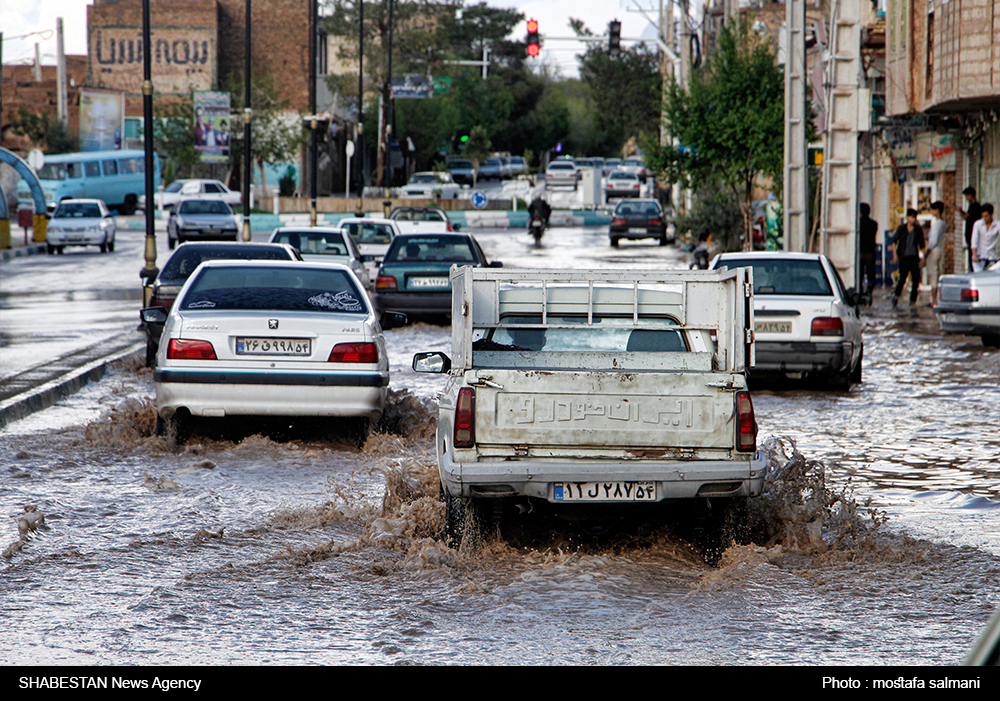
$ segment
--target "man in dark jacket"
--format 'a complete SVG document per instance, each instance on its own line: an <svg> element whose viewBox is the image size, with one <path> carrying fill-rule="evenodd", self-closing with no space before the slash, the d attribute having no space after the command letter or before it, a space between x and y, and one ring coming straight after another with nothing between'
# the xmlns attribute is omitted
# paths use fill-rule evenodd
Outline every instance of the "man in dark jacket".
<svg viewBox="0 0 1000 701"><path fill-rule="evenodd" d="M870 218L870 206L866 203L861 203L859 208L860 212L859 231L859 254L862 276L864 282L863 291L869 299L875 286L876 276L876 243L878 228L878 222Z"/></svg>
<svg viewBox="0 0 1000 701"><path fill-rule="evenodd" d="M967 210L955 209L965 222L965 229L964 233L966 245L967 267L967 271L972 271L972 248L971 243L972 231L975 225L981 218L982 210L982 206L977 200L977 194L974 187L968 187L963 190L963 194L968 204Z"/></svg>
<svg viewBox="0 0 1000 701"><path fill-rule="evenodd" d="M920 256L926 245L922 229L917 220L917 211L911 208L907 210L905 222L900 224L894 235L893 254L894 260L899 262L899 278L892 297L892 305L895 309L908 275L911 279L910 302L911 307L916 304L921 276L920 269Z"/></svg>

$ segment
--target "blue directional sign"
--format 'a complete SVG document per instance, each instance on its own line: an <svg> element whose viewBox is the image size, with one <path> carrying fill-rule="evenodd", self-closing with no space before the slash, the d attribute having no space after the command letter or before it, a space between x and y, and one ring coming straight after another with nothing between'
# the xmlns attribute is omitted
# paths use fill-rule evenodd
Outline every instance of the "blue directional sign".
<svg viewBox="0 0 1000 701"><path fill-rule="evenodd" d="M485 209L488 203L488 198L485 192L477 190L472 193L471 202L476 209Z"/></svg>

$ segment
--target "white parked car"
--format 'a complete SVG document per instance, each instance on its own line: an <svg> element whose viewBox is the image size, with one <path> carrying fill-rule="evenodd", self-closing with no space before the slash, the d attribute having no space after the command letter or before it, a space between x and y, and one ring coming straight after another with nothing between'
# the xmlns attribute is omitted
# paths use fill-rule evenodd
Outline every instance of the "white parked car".
<svg viewBox="0 0 1000 701"><path fill-rule="evenodd" d="M48 224L46 233L48 254L62 253L64 246L98 246L102 253L114 251L116 228L116 220L103 201L95 199L68 199L60 202Z"/></svg>
<svg viewBox="0 0 1000 701"><path fill-rule="evenodd" d="M642 183L645 183L647 178L647 171L645 162L641 158L635 157L629 157L624 160L617 166L617 170L633 173L637 176Z"/></svg>
<svg viewBox="0 0 1000 701"><path fill-rule="evenodd" d="M170 209L183 199L221 200L232 207L242 205L242 193L231 190L220 181L208 179L186 179L184 180L177 180L168 185L163 192L154 194L154 200L159 208ZM145 208L145 196L139 198L139 208Z"/></svg>
<svg viewBox="0 0 1000 701"><path fill-rule="evenodd" d="M413 175L407 184L402 190L402 197L417 198L454 199L458 198L463 187L454 181L449 172L418 172Z"/></svg>
<svg viewBox="0 0 1000 701"><path fill-rule="evenodd" d="M548 165L545 171L545 188L548 189L552 187L572 186L575 191L580 177L579 172L572 161L568 159L562 159L554 161Z"/></svg>
<svg viewBox="0 0 1000 701"><path fill-rule="evenodd" d="M951 333L980 336L984 346L1000 347L1000 263L995 263L986 271L971 273L943 275L939 280L940 295L938 304L935 310L942 330Z"/></svg>
<svg viewBox="0 0 1000 701"><path fill-rule="evenodd" d="M268 242L287 244L298 250L305 261L337 263L348 266L363 283L365 289L372 290L372 284L361 254L346 229L329 227L282 227L274 230Z"/></svg>
<svg viewBox="0 0 1000 701"><path fill-rule="evenodd" d="M340 220L337 225L347 231L361 254L370 280L375 281L380 265L393 239L401 233L395 221L383 218L364 218L349 217Z"/></svg>
<svg viewBox="0 0 1000 701"><path fill-rule="evenodd" d="M749 267L753 269L756 361L749 376L782 375L790 379L820 378L836 389L849 389L850 385L862 382L863 340L855 290L845 287L836 269L826 256L818 254L761 251L742 253L723 253L713 259L709 269Z"/></svg>
<svg viewBox="0 0 1000 701"><path fill-rule="evenodd" d="M192 419L232 416L296 416L329 417L331 431L363 442L371 425L382 415L389 378L389 367L382 327L358 278L345 266L302 261L212 260L203 262L187 280L168 316L161 307L143 309L143 320L149 323L165 322L154 373L158 432L183 442L190 431ZM402 321L406 319L398 314L386 322Z"/></svg>

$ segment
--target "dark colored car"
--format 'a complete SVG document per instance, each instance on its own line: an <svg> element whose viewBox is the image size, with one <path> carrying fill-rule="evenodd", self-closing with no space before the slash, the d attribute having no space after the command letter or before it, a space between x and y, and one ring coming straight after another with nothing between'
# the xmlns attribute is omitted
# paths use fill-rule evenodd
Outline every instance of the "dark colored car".
<svg viewBox="0 0 1000 701"><path fill-rule="evenodd" d="M450 316L452 295L449 272L452 265L469 265L477 267L502 267L502 263L488 261L477 241L471 235L456 233L430 233L426 234L403 234L395 238L386 253L376 281L375 303L379 310L405 313L408 318Z"/></svg>
<svg viewBox="0 0 1000 701"><path fill-rule="evenodd" d="M147 307L160 307L169 312L178 294L190 275L205 260L227 259L240 260L258 259L271 260L303 260L299 251L287 244L228 242L193 242L181 245L167 260L153 284ZM146 365L151 368L155 363L155 359L163 329L163 324L143 321L142 325L146 335Z"/></svg>
<svg viewBox="0 0 1000 701"><path fill-rule="evenodd" d="M167 221L168 247L172 250L176 244L192 239L226 240L237 241L238 229L236 218L232 209L227 203L220 200L182 199L172 209Z"/></svg>
<svg viewBox="0 0 1000 701"><path fill-rule="evenodd" d="M664 212L658 201L649 199L639 199L619 202L612 215L609 233L611 245L617 247L620 239L638 239L653 238L659 240L660 245L666 245L671 242L667 235L666 220Z"/></svg>
<svg viewBox="0 0 1000 701"><path fill-rule="evenodd" d="M454 182L461 184L465 184L472 185L476 174L475 166L472 161L463 159L454 159L447 162L446 169L451 175Z"/></svg>

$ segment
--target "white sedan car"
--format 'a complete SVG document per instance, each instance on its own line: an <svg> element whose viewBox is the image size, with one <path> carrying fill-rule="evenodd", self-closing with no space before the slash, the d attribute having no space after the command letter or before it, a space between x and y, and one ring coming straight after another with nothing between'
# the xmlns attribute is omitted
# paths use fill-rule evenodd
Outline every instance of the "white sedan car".
<svg viewBox="0 0 1000 701"><path fill-rule="evenodd" d="M116 219L101 199L79 199L61 201L49 222L46 233L48 254L62 253L64 246L98 246L102 253L113 252L116 232Z"/></svg>
<svg viewBox="0 0 1000 701"><path fill-rule="evenodd" d="M1000 348L1000 263L995 263L986 271L945 275L939 279L940 299L935 310L942 330L949 333L958 333L968 335L978 335L986 346Z"/></svg>
<svg viewBox="0 0 1000 701"><path fill-rule="evenodd" d="M755 361L750 377L775 375L793 379L819 378L835 389L845 390L862 380L863 338L855 291L845 288L839 274L827 257L819 254L762 251L741 253L724 253L714 257L710 269L748 267L753 269Z"/></svg>
<svg viewBox="0 0 1000 701"><path fill-rule="evenodd" d="M142 310L144 322L165 321L154 374L158 432L184 442L195 418L237 416L284 416L329 417L331 432L363 443L371 426L383 412L389 378L388 358L382 327L358 278L345 266L302 261L212 260L203 262L187 280L168 316L161 307ZM386 315L386 321L394 327L406 322L403 315Z"/></svg>
<svg viewBox="0 0 1000 701"><path fill-rule="evenodd" d="M345 265L350 268L361 281L367 290L374 290L363 257L346 229L330 227L282 227L274 230L269 241L271 243L288 244L299 251L304 261L337 263Z"/></svg>
<svg viewBox="0 0 1000 701"><path fill-rule="evenodd" d="M207 179L187 179L183 180L176 180L166 187L163 192L154 194L154 200L159 208L170 209L183 199L221 200L232 207L240 206L242 202L242 193L231 190L220 181ZM139 208L145 208L145 196L139 198Z"/></svg>
<svg viewBox="0 0 1000 701"><path fill-rule="evenodd" d="M462 186L454 181L450 173L446 172L417 172L410 179L406 186L402 187L402 197L413 198L457 199L461 192Z"/></svg>

